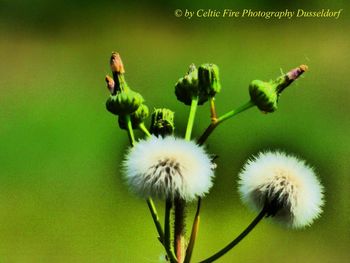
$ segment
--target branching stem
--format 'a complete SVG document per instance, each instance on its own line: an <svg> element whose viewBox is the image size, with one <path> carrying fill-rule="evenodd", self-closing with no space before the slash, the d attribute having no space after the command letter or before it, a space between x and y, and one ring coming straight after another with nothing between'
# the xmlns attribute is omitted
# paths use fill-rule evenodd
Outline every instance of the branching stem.
<svg viewBox="0 0 350 263"><path fill-rule="evenodd" d="M233 110L228 112L220 117L213 121L213 117L211 123L197 141L198 144L200 145L204 144L204 143L211 134L219 124L220 124L226 120L254 106L255 105L251 100L243 105Z"/></svg>
<svg viewBox="0 0 350 263"><path fill-rule="evenodd" d="M125 115L125 118L124 116L126 123L127 127L127 131L129 140L131 146L134 146L135 142L135 138L134 135L131 121L130 116L131 115Z"/></svg>
<svg viewBox="0 0 350 263"><path fill-rule="evenodd" d="M234 247L245 237L249 234L260 221L264 218L266 214L266 210L264 209L262 209L262 210L257 216L248 226L244 231L231 242L225 247L216 253L212 256L202 261L199 262L202 263L208 263L213 262L221 257L228 252Z"/></svg>
<svg viewBox="0 0 350 263"><path fill-rule="evenodd" d="M139 128L147 137L151 137L151 134L148 130L143 122L139 124Z"/></svg>

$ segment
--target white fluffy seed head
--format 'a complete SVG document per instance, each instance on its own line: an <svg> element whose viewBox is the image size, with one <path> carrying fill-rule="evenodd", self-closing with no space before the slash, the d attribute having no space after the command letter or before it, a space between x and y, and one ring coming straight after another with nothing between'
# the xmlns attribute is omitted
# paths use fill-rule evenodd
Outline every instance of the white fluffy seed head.
<svg viewBox="0 0 350 263"><path fill-rule="evenodd" d="M282 152L267 152L261 153L249 160L244 166L239 175L239 191L243 202L257 210L261 210L268 205L270 210L267 214L272 216L282 223L290 227L299 228L310 225L322 212L322 207L324 203L323 196L323 188L311 167L306 165L304 161L300 160L293 156L289 156Z"/></svg>
<svg viewBox="0 0 350 263"><path fill-rule="evenodd" d="M123 168L126 178L131 189L142 197L146 197L173 198L178 197L188 201L192 200L199 196L203 196L208 192L212 185L212 180L214 175L212 163L209 156L205 151L203 147L199 146L193 142L170 136L164 138L152 136L148 139L139 141L127 154L123 163Z"/></svg>

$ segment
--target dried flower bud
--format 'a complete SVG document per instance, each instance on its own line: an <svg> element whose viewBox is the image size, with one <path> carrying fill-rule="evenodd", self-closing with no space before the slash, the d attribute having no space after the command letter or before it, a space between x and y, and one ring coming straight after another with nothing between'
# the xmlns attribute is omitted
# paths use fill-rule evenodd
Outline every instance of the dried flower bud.
<svg viewBox="0 0 350 263"><path fill-rule="evenodd" d="M110 90L112 95L114 95L118 92L128 91L130 89L127 84L125 80L124 74L125 72L124 68L123 63L120 56L118 52L112 52L112 54L110 60L110 65L113 75L113 79L114 83L113 88L109 87L111 86L111 80L109 76L108 80L106 77L107 85L109 86L107 86Z"/></svg>
<svg viewBox="0 0 350 263"><path fill-rule="evenodd" d="M215 97L216 93L220 93L221 87L219 79L219 69L217 65L213 64L202 64L198 69L198 80L199 88L200 92L201 92L210 97Z"/></svg>
<svg viewBox="0 0 350 263"><path fill-rule="evenodd" d="M251 100L261 111L268 112L273 112L277 110L279 97L282 91L287 87L303 73L307 70L307 65L302 65L297 68L290 71L286 74L279 77L275 80L273 80L266 82L259 80L254 80L250 83L249 87L249 91Z"/></svg>
<svg viewBox="0 0 350 263"><path fill-rule="evenodd" d="M122 74L126 73L125 72L123 63L119 54L120 53L114 52L113 51L110 60L110 66L113 73Z"/></svg>
<svg viewBox="0 0 350 263"><path fill-rule="evenodd" d="M115 83L114 81L110 76L106 75L105 80L107 84L107 87L111 94L114 95L115 95L116 92L115 87Z"/></svg>
<svg viewBox="0 0 350 263"><path fill-rule="evenodd" d="M131 114L132 113L136 111L143 102L144 100L142 96L138 93L131 90L127 91L129 92L119 92L115 95L111 95L108 100L107 99L106 106L107 110L114 114L119 115Z"/></svg>
<svg viewBox="0 0 350 263"><path fill-rule="evenodd" d="M151 116L151 123L150 132L155 135L157 136L161 135L162 136L169 135L173 134L175 128L174 123L174 112L168 109L164 108L160 109L155 109Z"/></svg>

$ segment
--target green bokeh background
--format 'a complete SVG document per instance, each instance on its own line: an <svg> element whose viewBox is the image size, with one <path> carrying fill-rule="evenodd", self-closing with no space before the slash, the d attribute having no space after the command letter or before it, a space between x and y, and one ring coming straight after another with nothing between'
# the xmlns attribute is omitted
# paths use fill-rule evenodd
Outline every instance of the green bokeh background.
<svg viewBox="0 0 350 263"><path fill-rule="evenodd" d="M245 160L262 149L282 149L302 157L314 166L326 190L326 202L323 215L312 227L297 231L287 230L265 219L244 241L219 262L346 262L350 256L348 245L350 241L349 116L349 82L350 50L349 13L345 1L294 3L287 6L270 1L253 2L229 1L225 3L173 1L165 4L161 1L139 4L103 0L87 1L0 0L0 256L0 262L158 262L163 252L145 202L131 194L123 181L119 168L128 143L126 133L118 128L115 117L106 111L104 104L108 94L103 77L109 73L108 59L112 50L121 52L126 67L128 83L135 89L142 93L150 107L168 107L176 111L177 135L183 135L189 108L175 101L174 84L185 72L190 63L214 62L220 67L223 90L217 97L217 107L220 114L248 101L247 86L252 79L270 79L289 69L304 63L310 66L309 72L284 92L277 113L263 115L255 108L225 123L208 140L208 151L219 155L217 174L211 193L203 202L200 233L194 253L195 262L210 255L232 239L248 224L255 214L242 205L237 194L237 174ZM314 10L322 8L345 9L339 20L315 18L283 20L247 19L187 19L174 17L174 9L221 8L283 10L287 7ZM193 135L198 136L209 123L207 104L199 109ZM188 224L190 227L195 204L188 208ZM162 217L162 202L156 202Z"/></svg>

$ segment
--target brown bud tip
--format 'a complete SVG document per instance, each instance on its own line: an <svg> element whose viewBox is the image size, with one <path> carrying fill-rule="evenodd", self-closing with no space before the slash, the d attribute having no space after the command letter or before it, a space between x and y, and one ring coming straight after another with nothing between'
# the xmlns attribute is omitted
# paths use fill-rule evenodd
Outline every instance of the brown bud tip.
<svg viewBox="0 0 350 263"><path fill-rule="evenodd" d="M304 72L306 72L308 70L308 66L303 64L299 66L299 69Z"/></svg>
<svg viewBox="0 0 350 263"><path fill-rule="evenodd" d="M300 65L299 67L292 70L287 73L287 75L290 80L294 80L296 79L302 74L308 70L308 66L303 64L304 65Z"/></svg>
<svg viewBox="0 0 350 263"><path fill-rule="evenodd" d="M119 73L117 74L121 74L125 73L125 72L124 68L123 63L119 54L120 53L114 52L113 51L110 60L110 64L112 72Z"/></svg>
<svg viewBox="0 0 350 263"><path fill-rule="evenodd" d="M111 76L106 75L105 80L107 84L107 87L111 94L114 94L115 88L114 90L115 84L114 80L110 77Z"/></svg>

